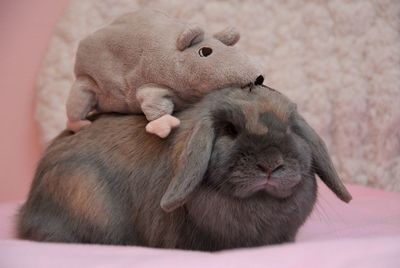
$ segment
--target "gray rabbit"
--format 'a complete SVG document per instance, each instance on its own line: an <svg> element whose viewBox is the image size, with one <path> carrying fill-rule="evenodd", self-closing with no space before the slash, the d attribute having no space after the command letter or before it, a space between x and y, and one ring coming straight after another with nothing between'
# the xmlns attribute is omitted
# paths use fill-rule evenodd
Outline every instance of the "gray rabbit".
<svg viewBox="0 0 400 268"><path fill-rule="evenodd" d="M349 202L351 197L339 178L322 140L298 113L294 104L282 94L263 86L256 86L251 92L238 88L229 88L207 94L200 102L176 115L182 122L181 127L174 130L168 138L163 140L145 132L146 117L138 115L99 115L90 126L73 135L68 131L63 132L47 149L38 167L28 199L18 215L18 233L21 238L40 241L114 244L213 251L233 248L259 246L294 241L298 229L304 222L315 204L317 188L315 174L343 201Z"/></svg>

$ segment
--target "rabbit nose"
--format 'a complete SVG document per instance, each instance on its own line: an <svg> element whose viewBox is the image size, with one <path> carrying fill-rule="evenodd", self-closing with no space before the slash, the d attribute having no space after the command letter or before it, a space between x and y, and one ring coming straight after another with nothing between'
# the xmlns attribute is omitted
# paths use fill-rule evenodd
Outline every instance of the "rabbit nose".
<svg viewBox="0 0 400 268"><path fill-rule="evenodd" d="M261 75L259 75L256 79L254 83L254 85L262 85L264 80L264 77Z"/></svg>
<svg viewBox="0 0 400 268"><path fill-rule="evenodd" d="M284 167L283 163L276 163L276 164L273 168L271 172L271 174L275 173L283 169Z"/></svg>
<svg viewBox="0 0 400 268"><path fill-rule="evenodd" d="M269 178L273 173L280 171L278 170L282 170L284 166L283 164L283 160L279 159L279 160L271 164L258 163L257 166L259 169L268 174Z"/></svg>

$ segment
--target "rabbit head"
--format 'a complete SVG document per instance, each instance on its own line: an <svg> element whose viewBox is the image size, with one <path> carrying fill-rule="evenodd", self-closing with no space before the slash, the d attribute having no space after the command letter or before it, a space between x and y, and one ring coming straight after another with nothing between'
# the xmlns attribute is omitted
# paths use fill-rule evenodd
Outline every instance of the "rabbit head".
<svg viewBox="0 0 400 268"><path fill-rule="evenodd" d="M277 200L285 201L289 200L301 190L305 180L314 179L314 174L318 175L325 184L343 201L347 202L351 201L351 196L342 183L334 167L324 142L299 114L295 105L287 98L276 91L264 86L258 86L251 91L243 90L222 90L209 95L186 115L182 114L182 128L176 135L175 140L184 140L183 150L178 150L178 154L175 171L175 175L161 200L161 207L166 211L171 211L181 206L191 199L192 194L202 187L212 189L237 200L244 200L264 196ZM188 117L194 117L195 125L185 129L185 120L194 121Z"/></svg>

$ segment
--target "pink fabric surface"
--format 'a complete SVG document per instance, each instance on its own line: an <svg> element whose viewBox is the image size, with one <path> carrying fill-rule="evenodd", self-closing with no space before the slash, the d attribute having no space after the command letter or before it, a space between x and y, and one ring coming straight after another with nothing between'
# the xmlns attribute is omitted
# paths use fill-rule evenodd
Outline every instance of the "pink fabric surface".
<svg viewBox="0 0 400 268"><path fill-rule="evenodd" d="M34 87L37 73L42 59L45 52L50 35L56 21L68 0L48 0L26 1L0 0L0 121L2 125L0 133L0 201L20 200L25 197L40 151L37 128L33 120Z"/></svg>
<svg viewBox="0 0 400 268"><path fill-rule="evenodd" d="M248 249L241 249L225 251L217 253L209 253L175 250L156 249L128 246L112 246L42 243L18 240L13 238L14 218L18 204L10 203L0 205L0 267L59 267L202 267L353 267L400 267L400 194L381 191L353 185L348 186L355 199L348 205L344 204L338 200L321 184L317 206L312 215L300 231L298 238L296 243Z"/></svg>
<svg viewBox="0 0 400 268"><path fill-rule="evenodd" d="M368 238L364 239L348 239L316 242L293 245L278 246L241 250L235 250L216 253L208 253L172 250L162 250L132 247L90 246L86 245L42 244L18 241L0 241L1 254L8 256L0 261L1 267L24 267L37 268L55 267L59 268L82 267L165 267L270 267L278 268L283 267L341 267L362 268L375 267L398 268L400 265L398 244L400 240L400 236L394 237Z"/></svg>

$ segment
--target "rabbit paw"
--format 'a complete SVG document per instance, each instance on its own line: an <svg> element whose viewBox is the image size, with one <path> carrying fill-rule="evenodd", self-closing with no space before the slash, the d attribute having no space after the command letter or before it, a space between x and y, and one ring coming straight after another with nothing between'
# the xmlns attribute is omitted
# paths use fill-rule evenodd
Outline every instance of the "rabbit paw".
<svg viewBox="0 0 400 268"><path fill-rule="evenodd" d="M67 124L67 129L73 131L75 133L79 131L83 128L91 124L91 121L87 120L81 120L79 121L68 121Z"/></svg>
<svg viewBox="0 0 400 268"><path fill-rule="evenodd" d="M160 138L164 138L168 136L172 129L179 126L180 124L180 120L175 117L171 116L170 114L166 114L150 122L146 125L146 131L149 133L154 134L160 137Z"/></svg>

